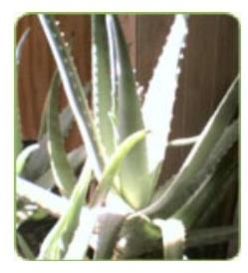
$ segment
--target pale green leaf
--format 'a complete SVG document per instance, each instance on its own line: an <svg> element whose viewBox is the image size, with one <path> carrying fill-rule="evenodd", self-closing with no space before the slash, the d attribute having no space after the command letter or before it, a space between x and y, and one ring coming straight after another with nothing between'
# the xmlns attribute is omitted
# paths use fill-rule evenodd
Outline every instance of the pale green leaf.
<svg viewBox="0 0 248 273"><path fill-rule="evenodd" d="M88 189L89 184L91 177L91 168L88 160L84 165L83 171L76 186L75 186L71 196L70 203L68 208L49 233L43 242L39 255L39 259L59 260L63 258L73 237L74 233L77 228L79 223L80 215L82 213L82 209L86 204L86 196Z"/></svg>
<svg viewBox="0 0 248 273"><path fill-rule="evenodd" d="M55 180L56 184L63 195L69 197L76 183L76 179L73 170L68 161L64 145L64 140L62 134L60 130L59 115L59 89L60 81L59 76L57 73L54 78L53 88L50 93L47 117L47 129L48 143L47 141L49 156L50 154L50 161L51 167Z"/></svg>
<svg viewBox="0 0 248 273"><path fill-rule="evenodd" d="M56 62L57 66L64 88L67 98L77 123L81 135L85 144L87 154L89 157L97 179L100 179L104 166L103 151L96 134L96 130L92 118L83 88L76 68L69 50L65 43L66 43L53 17L48 15L40 14L39 17L42 27L45 33L54 57Z"/></svg>
<svg viewBox="0 0 248 273"><path fill-rule="evenodd" d="M155 67L153 76L150 82L142 110L145 127L152 132L147 138L147 148L149 168L149 173L155 173L156 170L160 165L164 159L170 132L172 117L173 119L173 107L175 102L178 83L178 78L180 71L179 63L183 56L182 50L185 46L185 41L188 31L187 21L184 15L176 15L165 45L159 59L157 66ZM152 178L154 184L157 182L156 177Z"/></svg>
<svg viewBox="0 0 248 273"><path fill-rule="evenodd" d="M95 118L96 126L97 127L100 139L104 146L106 154L109 156L113 153L114 149L114 139L113 130L110 118L108 114L111 110L111 91L110 68L109 58L108 41L105 20L105 15L92 15L92 70L93 92L93 106Z"/></svg>
<svg viewBox="0 0 248 273"><path fill-rule="evenodd" d="M169 186L161 197L148 207L145 212L149 214L154 214L163 215L163 217L168 217L178 209L181 205L185 203L189 196L191 196L194 191L198 189L202 181L204 181L208 174L210 169L214 169L223 155L225 154L230 147L232 140L232 136L229 142L225 143L223 147L221 143L219 147L215 145L221 137L223 132L228 126L230 122L236 113L238 101L238 78L236 78L221 101L219 105L205 126L197 142L194 146L180 169L173 182ZM211 152L215 146L216 150L211 160ZM237 131L234 130L234 138L237 138Z"/></svg>
<svg viewBox="0 0 248 273"><path fill-rule="evenodd" d="M131 134L144 128L139 100L136 91L135 82L129 57L127 46L117 17L112 15L107 15L106 18L109 46L110 51L111 67L112 93L112 103L117 105L112 106L112 114L116 118L116 122L118 130L119 140L121 142ZM120 175L120 180L121 192L128 202L135 208L140 208L145 206L149 201L151 197L151 186L149 183L146 156L146 150L145 143L142 142L128 155L124 162Z"/></svg>
<svg viewBox="0 0 248 273"><path fill-rule="evenodd" d="M172 219L165 220L161 219L156 219L152 222L159 227L161 231L163 245L163 249L164 259L167 260L179 260L183 258L184 246L185 248L186 233L185 228L183 222L180 221L172 218Z"/></svg>
<svg viewBox="0 0 248 273"><path fill-rule="evenodd" d="M142 130L133 134L127 138L118 146L116 151L110 159L105 168L100 184L97 186L96 191L88 208L84 209L82 214L81 214L79 223L74 235L73 239L70 244L68 251L65 256L65 259L84 259L86 254L87 249L92 235L93 230L97 222L101 206L106 199L106 197L113 183L115 176L120 169L121 165L123 161L126 157L129 152L141 141L143 141L146 135L146 131Z"/></svg>

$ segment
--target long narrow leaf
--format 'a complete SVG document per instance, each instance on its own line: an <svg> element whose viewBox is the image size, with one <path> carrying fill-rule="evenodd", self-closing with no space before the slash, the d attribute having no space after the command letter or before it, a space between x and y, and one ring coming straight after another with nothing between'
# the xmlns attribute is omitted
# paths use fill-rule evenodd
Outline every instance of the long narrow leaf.
<svg viewBox="0 0 248 273"><path fill-rule="evenodd" d="M45 126L46 125L40 126L44 128L40 128L40 134L38 138L38 142L39 148L32 153L29 158L27 164L26 164L22 174L23 176L24 177L30 180L35 181L38 179L48 171L50 165L49 164L49 155L47 149L47 134L44 134ZM60 114L60 129L64 139L66 139L72 127L73 117L73 115L69 107L66 107ZM54 89L54 85L50 85L50 90ZM43 117L46 118L46 112Z"/></svg>
<svg viewBox="0 0 248 273"><path fill-rule="evenodd" d="M48 234L43 243L39 255L39 259L43 259L56 260L62 259L67 250L68 246L79 223L80 215L82 211L82 207L86 205L86 195L91 177L91 168L89 162L86 162L83 170L82 175L75 187L72 194L69 207L67 211L65 211L63 215L56 224L53 228Z"/></svg>
<svg viewBox="0 0 248 273"><path fill-rule="evenodd" d="M204 245L212 245L221 243L226 242L232 239L238 235L238 228L235 226L222 226L224 227L219 227L205 228L197 230L194 230L189 233L188 236L186 243L186 247L196 247Z"/></svg>
<svg viewBox="0 0 248 273"><path fill-rule="evenodd" d="M85 162L86 158L85 149L83 145L77 148L76 148L70 152L67 156L67 160L68 160L70 165L73 169L73 170L75 174L83 164ZM35 184L40 186L46 189L51 189L55 184L55 180L51 169L50 169L47 171L40 177L36 180L34 182Z"/></svg>
<svg viewBox="0 0 248 273"><path fill-rule="evenodd" d="M105 148L107 155L109 156L113 153L114 149L114 139L113 130L109 114L111 110L111 90L110 69L107 34L105 20L105 15L92 15L92 69L93 91L93 103L95 119L97 128L102 142Z"/></svg>
<svg viewBox="0 0 248 273"><path fill-rule="evenodd" d="M16 193L18 198L23 198L29 200L29 201L38 205L45 210L55 216L61 216L67 210L68 206L68 200L50 192L40 187L35 185L31 182L27 181L27 180L20 177L16 177Z"/></svg>
<svg viewBox="0 0 248 273"><path fill-rule="evenodd" d="M123 141L118 147L105 168L101 181L96 190L93 200L90 204L88 209L86 208L80 218L79 224L76 231L73 239L68 249L65 259L84 259L86 254L87 249L92 235L93 230L97 222L100 208L102 204L106 199L106 197L113 183L115 176L120 169L121 165L123 161L126 157L129 152L141 141L143 141L146 135L146 131L143 130L135 133L130 136Z"/></svg>
<svg viewBox="0 0 248 273"><path fill-rule="evenodd" d="M180 72L179 63L183 56L182 50L185 46L185 41L188 31L187 21L185 16L181 15L176 15L174 22L172 26L162 53L160 57L149 86L142 110L145 127L149 130L151 130L151 134L147 137L147 147L149 167L150 173L154 173L165 157L165 147L167 146L173 114L173 108L176 96L176 93L178 85L178 77Z"/></svg>
<svg viewBox="0 0 248 273"><path fill-rule="evenodd" d="M48 142L48 150L50 157L51 166L55 181L62 194L69 197L76 183L76 179L73 170L68 161L64 146L64 142L62 134L60 130L59 117L59 91L58 87L60 83L59 75L57 73L54 78L54 89L50 91L50 96L47 117Z"/></svg>
<svg viewBox="0 0 248 273"><path fill-rule="evenodd" d="M127 156L140 142L144 141L145 136L147 135L147 131L143 130L142 130L132 134L123 141L117 148L115 152L110 159L109 162L105 168L101 181L96 190L91 206L95 206L96 204L100 204L104 201L109 190L112 185L114 177L119 170Z"/></svg>
<svg viewBox="0 0 248 273"><path fill-rule="evenodd" d="M187 227L189 227L195 222L199 215L203 216L206 212L208 214L210 211L207 205L213 206L217 199L218 201L218 196L223 193L230 182L233 182L234 178L237 174L236 170L237 166L237 162L231 158L229 154L228 157L222 161L217 169L217 167L213 170L209 169L208 175L204 177L205 179L199 187L176 213L176 217L183 220ZM218 141L216 146L212 153L212 158L214 158L214 153L218 153L219 148L223 145L224 142L232 146L235 141L237 141L238 135L237 124L237 120L224 132L222 138ZM210 157L209 161L214 160Z"/></svg>
<svg viewBox="0 0 248 273"><path fill-rule="evenodd" d="M111 213L107 213L98 221L100 222L99 227L99 231L97 239L97 244L94 256L94 260L102 260L111 259L114 253L114 248L119 238L118 236L126 216L127 215L118 213L113 213L109 212Z"/></svg>
<svg viewBox="0 0 248 273"><path fill-rule="evenodd" d="M238 76L232 84L225 95L214 113L206 125L197 142L192 149L186 160L173 181L161 197L157 200L149 207L144 211L149 214L156 214L160 215L162 213L164 217L167 217L174 212L187 200L188 196L192 194L192 190L195 191L208 174L210 167L206 163L209 159L209 155L211 155L211 151L215 146L216 142L217 142L235 114L237 109L238 99ZM215 166L219 160L218 156L222 156L230 147L224 145L223 152L220 148L220 154L216 156L213 162ZM197 177L199 170L202 173Z"/></svg>
<svg viewBox="0 0 248 273"><path fill-rule="evenodd" d="M69 103L74 115L79 128L80 133L84 141L87 153L90 159L94 171L97 178L100 179L104 166L103 151L102 153L101 147L96 134L95 129L86 99L84 91L76 68L74 64L68 48L65 44L64 40L53 17L48 15L40 14L39 17L42 26L45 33L54 57L58 68L65 91Z"/></svg>
<svg viewBox="0 0 248 273"><path fill-rule="evenodd" d="M134 78L130 62L126 43L117 17L112 15L107 15L106 19L111 61L112 85L112 93L118 99L114 98L112 102L117 101L116 109L113 109L112 115L117 115L117 124L120 140L122 141L131 134L144 128L140 106L136 91ZM129 154L125 160L120 174L121 182L121 190L123 195L134 208L140 208L145 206L149 202L151 195L151 185L149 185L146 155L146 147L144 142L142 142Z"/></svg>

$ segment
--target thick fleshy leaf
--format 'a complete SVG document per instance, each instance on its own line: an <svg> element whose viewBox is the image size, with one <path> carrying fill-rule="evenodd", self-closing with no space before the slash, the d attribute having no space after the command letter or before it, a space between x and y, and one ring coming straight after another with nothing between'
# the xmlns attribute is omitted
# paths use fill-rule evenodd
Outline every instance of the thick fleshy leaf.
<svg viewBox="0 0 248 273"><path fill-rule="evenodd" d="M186 243L186 247L198 247L204 245L212 245L221 243L226 242L236 237L237 237L239 229L235 226L225 226L221 227L218 227L204 228L196 230L192 230L188 235L188 237Z"/></svg>
<svg viewBox="0 0 248 273"><path fill-rule="evenodd" d="M74 173L77 173L80 167L82 167L86 159L86 155L84 146L83 145L73 150L68 154L67 155L67 160L68 160L70 165L73 169ZM46 189L51 189L55 184L55 180L51 169L50 169L47 171L40 177L36 180L34 182L35 184L40 186Z"/></svg>
<svg viewBox="0 0 248 273"><path fill-rule="evenodd" d="M104 201L109 190L112 185L115 176L119 171L127 156L140 142L144 141L146 134L147 136L147 131L143 130L142 130L132 134L128 137L119 145L107 164L104 170L103 175L101 181L96 189L96 191L94 197L90 206L95 206L96 204L100 204Z"/></svg>
<svg viewBox="0 0 248 273"><path fill-rule="evenodd" d="M49 233L43 242L39 255L39 259L43 259L56 260L62 259L68 248L68 246L79 223L80 216L82 209L86 204L86 196L88 189L89 184L91 177L91 168L89 162L86 162L81 176L72 193L68 210L63 212L65 213L63 215Z"/></svg>
<svg viewBox="0 0 248 273"><path fill-rule="evenodd" d="M97 179L101 178L104 166L104 162L102 148L97 138L95 126L94 125L86 98L85 92L83 89L79 76L68 47L66 44L64 39L53 17L48 15L40 14L39 17L42 27L45 33L54 57L57 65L67 98L75 118L81 135L85 144L87 154L90 160Z"/></svg>
<svg viewBox="0 0 248 273"><path fill-rule="evenodd" d="M178 77L180 73L179 63L183 56L182 50L185 46L185 41L188 31L187 20L184 15L176 15L165 45L161 54L148 88L142 110L145 127L152 132L147 139L147 148L149 168L149 172L155 174L155 172L164 159L170 132L172 117L173 119L173 107L175 102L178 83ZM154 185L157 182L154 176L153 181Z"/></svg>
<svg viewBox="0 0 248 273"><path fill-rule="evenodd" d="M36 204L43 209L48 212L55 216L60 216L64 214L68 207L68 200L42 188L38 186L27 180L17 176L16 179L16 191L17 197L21 199L23 198L31 202Z"/></svg>
<svg viewBox="0 0 248 273"><path fill-rule="evenodd" d="M126 157L129 152L141 141L143 141L146 135L146 131L143 130L135 133L130 136L123 141L118 147L106 166L100 183L97 188L89 207L85 209L80 217L79 223L72 241L65 256L65 259L84 259L86 254L87 249L92 235L93 230L97 222L100 211L100 207L106 199L106 197L110 189L113 184L114 178L120 169L122 163Z"/></svg>
<svg viewBox="0 0 248 273"><path fill-rule="evenodd" d="M116 119L116 124L118 129L119 141L121 142L131 134L144 128L139 100L137 96L134 78L129 58L127 46L117 17L112 15L107 15L106 18L109 46L110 51L111 69L112 91L112 103L117 105L112 106L112 113ZM121 186L121 192L128 202L135 208L140 208L145 206L149 201L151 197L151 186L149 183L147 166L145 142L142 142L129 154L125 160L120 174Z"/></svg>
<svg viewBox="0 0 248 273"><path fill-rule="evenodd" d="M54 78L54 84L55 88L50 92L48 109L47 118L47 122L48 150L50 157L50 162L56 185L57 185L63 195L69 197L76 183L76 179L73 170L68 161L64 145L64 140L62 134L60 130L59 117L59 89L58 87L60 84L59 74L56 74Z"/></svg>
<svg viewBox="0 0 248 273"><path fill-rule="evenodd" d="M185 245L186 235L185 226L184 228L183 222L180 221L172 218L172 219L165 220L161 219L156 219L152 222L160 228L162 237L163 247L164 259L167 260L179 260L183 258L183 254Z"/></svg>
<svg viewBox="0 0 248 273"><path fill-rule="evenodd" d="M40 178L48 171L50 166L49 163L49 155L47 149L47 135L43 134L39 139L37 143L38 147L38 149L33 152L30 156L23 170L22 176L30 180L35 181ZM60 117L60 124L61 132L63 136L63 139L67 137L72 127L73 117L71 110L67 107L61 112ZM53 88L51 85L51 89Z"/></svg>
<svg viewBox="0 0 248 273"><path fill-rule="evenodd" d="M93 106L96 125L99 135L101 141L105 147L105 151L108 157L113 153L114 149L114 138L112 125L111 120L109 116L111 109L111 91L110 68L109 55L107 33L104 15L92 15L92 70L93 92Z"/></svg>
<svg viewBox="0 0 248 273"><path fill-rule="evenodd" d="M237 180L238 174L238 160L233 158L233 150L230 150L229 152L219 164L216 169L214 173L210 175L194 193L180 209L175 213L175 217L176 217L184 221L185 225L188 227L195 225L200 226L205 226L209 221L214 213L216 209L223 199L227 191L233 183Z"/></svg>
<svg viewBox="0 0 248 273"><path fill-rule="evenodd" d="M39 149L39 145L37 144L32 144L20 152L16 159L16 169L15 171L16 175L21 176L22 176L23 172L23 171L28 163L29 159L33 153L37 151Z"/></svg>
<svg viewBox="0 0 248 273"><path fill-rule="evenodd" d="M236 114L238 102L238 78L236 78L221 101L215 112L213 114L204 128L197 142L192 149L178 173L175 177L174 181L172 182L161 197L145 209L145 213L151 214L162 215L165 217L172 215L178 208L186 202L186 201L208 176L209 172L213 173L219 161L229 149L233 141L231 136L230 141L224 142L217 145L218 141L234 116ZM215 151L212 157L211 155L211 151ZM237 140L237 131L234 135Z"/></svg>
<svg viewBox="0 0 248 273"><path fill-rule="evenodd" d="M113 259L117 260L138 259L143 255L149 253L153 253L154 249L162 255L162 246L161 233L159 227L153 224L151 220L146 216L141 214L137 215L130 215L125 221L121 230L120 234L120 238L116 246L114 254Z"/></svg>
<svg viewBox="0 0 248 273"><path fill-rule="evenodd" d="M111 259L114 253L114 248L119 238L118 236L121 229L123 223L125 219L126 215L116 212L109 212L102 216L99 220L99 226L98 228L99 230L97 238L97 244L94 256L94 260L102 260Z"/></svg>

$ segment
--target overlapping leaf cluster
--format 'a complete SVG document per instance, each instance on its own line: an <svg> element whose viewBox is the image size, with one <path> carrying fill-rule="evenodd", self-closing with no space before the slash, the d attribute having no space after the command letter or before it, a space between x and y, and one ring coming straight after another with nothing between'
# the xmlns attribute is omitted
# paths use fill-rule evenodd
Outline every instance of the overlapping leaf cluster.
<svg viewBox="0 0 248 273"><path fill-rule="evenodd" d="M183 56L188 30L187 18L183 15L176 15L147 91L144 103L140 103L126 43L117 17L113 15L92 15L92 86L93 108L89 107L86 89L81 82L71 54L71 50L59 27L59 23L52 15L39 14L39 19L54 57L57 67L48 95L47 102L44 108L42 128L38 144L20 152L17 158L17 171L16 176L18 204L24 202L16 212L19 226L23 220L20 216L28 202L36 203L39 208L60 218L45 239L41 247L38 259L87 259L87 251L91 246L94 250L94 259L119 259L136 258L155 249L163 249L164 259L182 259L185 248L192 242L201 244L215 238L225 241L238 231L236 227L216 228L193 233L194 227L200 224L204 225L222 199L225 193L237 176L238 162L231 159L230 152L238 140L238 131L239 121L237 117L238 101L238 76L234 81L199 136L195 140L193 147L178 173L164 186L157 190L158 179L169 142L169 136L180 70L180 61ZM74 118L76 122L84 144L67 155L64 148L64 139L68 134ZM61 82L70 105L59 114L59 95ZM98 182L92 196L88 199L89 186L94 179ZM54 186L58 188L60 195L56 195L49 190ZM20 134L16 134L16 145L20 151ZM22 238L18 241L24 252L26 248ZM75 175L80 169L80 176Z"/></svg>

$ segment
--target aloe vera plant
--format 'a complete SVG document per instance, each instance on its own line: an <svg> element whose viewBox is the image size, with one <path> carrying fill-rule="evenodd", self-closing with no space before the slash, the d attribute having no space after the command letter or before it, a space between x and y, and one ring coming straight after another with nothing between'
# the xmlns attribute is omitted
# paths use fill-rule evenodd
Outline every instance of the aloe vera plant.
<svg viewBox="0 0 248 273"><path fill-rule="evenodd" d="M59 26L59 22L51 15L39 14L38 16L57 66L57 70L51 84L44 113L38 143L19 152L20 148L19 144L16 166L17 204L17 216L25 210L25 205L31 202L37 204L37 209L24 219L18 218L18 227L29 217L33 217L39 209L59 218L44 240L37 258L50 260L73 259L89 259L88 250L93 249L93 259L123 259L138 258L155 250L161 251L161 257L168 260L185 258L184 250L193 245L203 245L207 242L226 242L237 234L237 226L207 228L205 224L237 176L238 162L230 159L231 150L237 142L239 121L237 117L239 76L235 79L201 133L193 139L193 147L179 171L162 187L158 188L159 177L168 146L192 144L192 139L182 139L169 142L169 136L180 71L180 62L183 57L189 31L188 16L176 15L147 91L143 105L141 104L136 88L135 78L130 62L126 43L117 15L92 15L92 109L87 99L85 88L81 82L71 54L70 48ZM84 144L68 154L65 151L63 143L70 129L74 116ZM70 106L59 113L58 106L59 88L62 84ZM26 257L33 257L22 237L19 246ZM93 180L98 182L92 194L88 194ZM49 190L54 186L60 191L58 196ZM206 228L196 230L200 223ZM21 141L18 133L16 143ZM80 174L75 176L76 170L80 170ZM156 116L162 116L161 122ZM209 201L213 205L208 209Z"/></svg>

